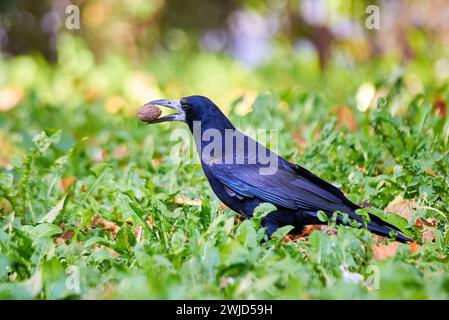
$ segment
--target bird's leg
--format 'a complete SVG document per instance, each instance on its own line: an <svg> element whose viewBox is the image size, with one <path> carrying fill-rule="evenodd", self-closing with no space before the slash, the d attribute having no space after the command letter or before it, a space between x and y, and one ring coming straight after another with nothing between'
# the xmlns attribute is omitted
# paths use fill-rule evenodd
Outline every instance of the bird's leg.
<svg viewBox="0 0 449 320"><path fill-rule="evenodd" d="M287 221L282 217L280 212L275 211L262 219L262 226L266 228L266 232L269 238L277 229L286 225L291 225L295 228L288 233L292 235L307 236L312 232L314 228L303 224L299 224L297 220L291 220Z"/></svg>
<svg viewBox="0 0 449 320"><path fill-rule="evenodd" d="M261 223L264 228L266 228L266 233L268 237L269 239L273 233L279 228L282 226L277 220L272 217L268 216L267 216L263 218Z"/></svg>

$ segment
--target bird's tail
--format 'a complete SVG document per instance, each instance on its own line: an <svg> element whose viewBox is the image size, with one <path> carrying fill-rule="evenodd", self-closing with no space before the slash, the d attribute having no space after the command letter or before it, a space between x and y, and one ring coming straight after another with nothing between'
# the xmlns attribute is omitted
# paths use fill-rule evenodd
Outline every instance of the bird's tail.
<svg viewBox="0 0 449 320"><path fill-rule="evenodd" d="M381 224L375 221L370 221L367 226L368 230L373 233L379 235L387 237L390 237L393 233L397 241L405 243L409 242L413 241L412 240L395 227L381 220L382 222Z"/></svg>
<svg viewBox="0 0 449 320"><path fill-rule="evenodd" d="M370 220L367 225L363 220L362 217L355 212L358 209L360 209L360 207L354 204L349 202L349 217L358 222L364 227L367 227L368 230L373 233L381 236L388 237L394 236L396 240L403 243L412 242L413 240L402 233L400 229L393 225L383 220L377 216L369 213Z"/></svg>
<svg viewBox="0 0 449 320"><path fill-rule="evenodd" d="M378 235L386 237L394 236L396 240L403 243L412 242L413 240L405 235L396 227L374 215L369 214L370 218L370 222L367 224L363 221L362 217L355 212L359 207L355 205L351 207L346 207L342 210L337 210L339 211L348 213L349 218L354 221L358 222L361 227L365 227L371 232ZM337 217L337 223L341 224L345 224L344 220L340 217ZM330 216L333 214L328 211L328 215ZM310 213L308 214L313 214L316 218L316 213Z"/></svg>

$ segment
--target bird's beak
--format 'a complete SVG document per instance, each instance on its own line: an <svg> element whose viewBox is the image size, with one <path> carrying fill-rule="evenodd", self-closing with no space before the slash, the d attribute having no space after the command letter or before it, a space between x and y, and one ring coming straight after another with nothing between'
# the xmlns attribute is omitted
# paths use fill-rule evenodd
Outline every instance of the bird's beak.
<svg viewBox="0 0 449 320"><path fill-rule="evenodd" d="M161 100L157 100L146 103L145 106L148 105L154 105L163 106L174 110L178 112L177 113L164 116L156 119L149 122L147 122L151 124L154 123L158 123L172 121L186 121L186 118L185 113L180 102L180 100L175 100L163 99Z"/></svg>

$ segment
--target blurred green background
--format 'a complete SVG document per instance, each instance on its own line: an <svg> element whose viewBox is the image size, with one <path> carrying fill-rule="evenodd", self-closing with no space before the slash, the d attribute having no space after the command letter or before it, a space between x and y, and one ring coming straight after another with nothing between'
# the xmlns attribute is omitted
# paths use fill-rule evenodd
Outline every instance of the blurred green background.
<svg viewBox="0 0 449 320"><path fill-rule="evenodd" d="M444 0L372 1L309 0L249 1L104 0L52 1L3 0L0 4L0 298L29 298L50 299L73 298L283 298L300 299L379 298L446 299L449 295L449 124L447 113L449 74L449 2ZM170 131L181 124L146 126L135 119L135 110L147 101L162 98L178 98L194 94L206 95L219 105L240 129L279 129L278 152L342 188L352 201L397 213L391 218L412 233L419 244L394 247L363 230L332 226L337 232L313 232L309 238L285 239L286 228L276 238L265 241L257 219L243 222L235 213L223 207L213 195L198 165L176 165L170 157ZM370 4L379 7L379 29L369 29ZM73 5L80 10L79 29L72 29L74 15ZM371 283L373 270L380 273L380 289ZM363 282L351 281L362 276Z"/></svg>
<svg viewBox="0 0 449 320"><path fill-rule="evenodd" d="M381 67L386 78L394 65L409 64L411 72L407 83L417 91L429 85L447 78L448 6L446 1L342 1L288 0L264 2L260 1L196 1L191 4L174 0L124 0L48 1L4 0L0 6L0 44L2 61L0 85L4 87L13 86L18 90L25 90L37 83L46 83L50 88L41 88L40 94L51 92L52 102L74 105L85 99L110 99L110 105L119 104L131 109L151 98L164 96L173 97L194 94L208 95L225 108L235 99L247 93L250 98L257 91L293 92L304 89L325 93L338 104L346 104L348 94L364 81L374 81L373 75L378 73L376 61L383 59ZM80 12L80 30L66 29L66 20L70 18L65 9L71 4L78 5ZM380 9L380 28L369 30L365 25L369 15L365 8L376 3ZM61 71L50 79L41 79L49 76L43 69L54 67L55 63ZM339 90L334 90L333 81L338 82ZM12 58L16 63L4 64Z"/></svg>

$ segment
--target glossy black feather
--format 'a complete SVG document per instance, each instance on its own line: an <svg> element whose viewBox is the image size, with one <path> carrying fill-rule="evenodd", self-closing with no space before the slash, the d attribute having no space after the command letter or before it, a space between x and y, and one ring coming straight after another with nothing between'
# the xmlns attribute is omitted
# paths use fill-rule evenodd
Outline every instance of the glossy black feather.
<svg viewBox="0 0 449 320"><path fill-rule="evenodd" d="M269 202L276 206L277 210L264 218L262 223L267 229L268 236L278 228L285 225L293 225L298 231L308 224L318 224L323 223L318 219L317 212L322 211L329 215L336 211L346 213L350 219L365 227L376 234L387 236L392 232L396 234L396 239L400 241L410 241L410 239L399 232L397 228L375 216L370 215L370 222L367 226L356 212L359 207L346 198L339 189L305 169L280 157L248 136L237 130L215 104L206 97L198 96L191 96L180 100L186 110L186 121L193 134L195 123L201 123L201 134L210 129L217 130L221 133L222 145L219 156L206 154L207 147L211 142L194 137L204 172L214 192L220 200L232 209L248 217L252 216L255 207L263 202ZM262 156L269 154L276 160L276 169L274 173L267 175L261 174L261 169L267 167ZM225 132L230 132L243 143L230 149L225 148ZM256 147L251 150L250 145ZM337 222L344 222L339 218Z"/></svg>

